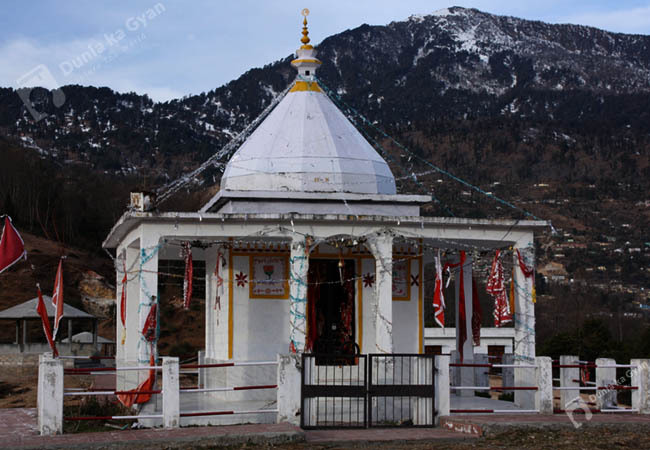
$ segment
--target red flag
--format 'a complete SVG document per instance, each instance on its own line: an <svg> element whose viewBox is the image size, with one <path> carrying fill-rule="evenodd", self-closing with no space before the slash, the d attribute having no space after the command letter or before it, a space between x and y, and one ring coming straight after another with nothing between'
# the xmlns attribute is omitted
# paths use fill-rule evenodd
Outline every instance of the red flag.
<svg viewBox="0 0 650 450"><path fill-rule="evenodd" d="M52 303L55 308L54 324L53 339L56 339L56 337L59 326L60 321L63 315L63 308L64 304L63 299L63 275L62 266L63 258L61 258L57 270L52 298Z"/></svg>
<svg viewBox="0 0 650 450"><path fill-rule="evenodd" d="M143 328L142 333L143 336L147 341L152 342L156 339L157 325L157 304L153 303L146 318Z"/></svg>
<svg viewBox="0 0 650 450"><path fill-rule="evenodd" d="M493 314L495 327L500 327L512 321L512 314L509 302L507 298L506 287L503 267L500 256L500 250L496 250L495 256L492 265L486 288L487 292L494 298L494 310Z"/></svg>
<svg viewBox="0 0 650 450"><path fill-rule="evenodd" d="M125 406L130 407L135 403L139 404L146 403L151 399L151 395L150 391L152 391L155 383L156 373L156 369L150 369L148 377L135 389L128 391L130 393L120 394L117 395L119 401ZM149 364L152 368L155 364L153 353L153 351L150 356ZM139 394L139 392L146 392L149 391L149 393Z"/></svg>
<svg viewBox="0 0 650 450"><path fill-rule="evenodd" d="M533 303L536 303L536 293L535 284L534 267L534 263L532 268L528 268L519 250L520 249L516 249L517 256L520 269L526 278L532 278L532 290L531 294ZM513 279L514 281L514 276Z"/></svg>
<svg viewBox="0 0 650 450"><path fill-rule="evenodd" d="M55 345L52 335L48 316L47 311L42 295L41 290L39 285L37 285L38 297L38 301L36 310L40 317L41 317L44 333L51 348L53 353L54 357L58 357L58 352Z"/></svg>
<svg viewBox="0 0 650 450"><path fill-rule="evenodd" d="M193 267L191 244L188 242L183 242L183 249L182 253L185 260L185 270L183 291L184 297L184 309L189 309L189 307L192 295Z"/></svg>
<svg viewBox="0 0 650 450"><path fill-rule="evenodd" d="M9 217L10 216L5 216L5 223L2 235L0 239L0 274L4 271L20 260L24 256L26 260L26 252L24 247L24 243L18 232L14 227Z"/></svg>
<svg viewBox="0 0 650 450"><path fill-rule="evenodd" d="M444 315L445 303L443 289L443 272L440 260L440 253L438 250L438 256L435 257L436 276L435 283L433 306L434 306L434 317L436 322L439 326L444 328L444 323L445 319Z"/></svg>
<svg viewBox="0 0 650 450"><path fill-rule="evenodd" d="M479 299L477 285L475 278L473 278L472 281L472 330L473 342L475 346L480 346L480 335L482 316L482 311Z"/></svg>

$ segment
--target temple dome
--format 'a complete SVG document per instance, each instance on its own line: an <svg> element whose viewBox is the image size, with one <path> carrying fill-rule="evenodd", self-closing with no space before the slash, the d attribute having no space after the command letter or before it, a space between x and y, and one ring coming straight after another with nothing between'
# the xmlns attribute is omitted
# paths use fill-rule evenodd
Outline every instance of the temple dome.
<svg viewBox="0 0 650 450"><path fill-rule="evenodd" d="M297 58L291 63L299 72L298 78L288 93L236 152L227 165L221 181L221 190L228 191L333 192L396 195L395 180L386 162L362 136L353 125L320 88L314 76L316 70L321 63L316 57L316 51L309 43L305 20L301 47L297 52Z"/></svg>

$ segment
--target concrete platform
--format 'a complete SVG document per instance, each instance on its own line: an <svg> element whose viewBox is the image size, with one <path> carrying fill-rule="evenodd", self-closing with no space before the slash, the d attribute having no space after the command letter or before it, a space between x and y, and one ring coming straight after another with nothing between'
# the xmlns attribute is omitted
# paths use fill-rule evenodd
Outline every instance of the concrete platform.
<svg viewBox="0 0 650 450"><path fill-rule="evenodd" d="M450 398L450 409L481 409L504 410L516 410L520 409L513 402L500 400L491 399L483 397L470 396L466 397L451 395Z"/></svg>
<svg viewBox="0 0 650 450"><path fill-rule="evenodd" d="M631 413L601 413L588 416L581 414L575 414L572 421L568 415L564 414L543 415L537 414L472 414L458 415L442 418L440 422L441 428L451 431L476 436L489 436L517 429L542 429L546 430L575 429L594 427L609 426L632 431L639 431L650 432L650 415L643 415Z"/></svg>

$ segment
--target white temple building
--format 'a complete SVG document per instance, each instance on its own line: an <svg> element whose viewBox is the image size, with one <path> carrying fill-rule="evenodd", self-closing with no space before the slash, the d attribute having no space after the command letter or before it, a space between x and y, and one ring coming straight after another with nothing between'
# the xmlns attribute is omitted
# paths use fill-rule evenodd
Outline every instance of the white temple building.
<svg viewBox="0 0 650 450"><path fill-rule="evenodd" d="M292 64L299 75L286 95L232 156L225 170L219 192L198 212L163 212L132 209L123 214L106 239L103 248L114 249L117 259L118 319L121 315L119 296L123 285L126 291L125 326L117 319L116 366L148 365L152 353L158 357L156 339L142 336L151 308L158 303L159 260L180 259L181 245L191 245L193 261L205 260L205 362L275 360L278 354L303 353L423 353L425 345L424 301L425 264L431 263L438 248L457 259L460 251L518 248L530 266L534 268L533 235L549 226L546 222L522 220L482 220L420 216L420 206L432 201L429 195L397 194L395 179L386 162L320 88L315 75L321 64L304 28L303 41ZM535 357L533 282L514 264L516 315L512 350L516 361L529 362ZM207 371L202 375L205 386L263 383L275 372L275 368L253 370ZM258 402L257 408L272 404L273 396L259 391L234 396L210 395L210 400ZM148 374L121 371L117 388L134 389ZM203 419L205 423L261 422L270 420L261 415ZM464 349L465 361L471 361L475 351L468 319ZM468 255L464 279L464 292L471 292L471 259ZM465 308L471 318L471 296L467 296ZM127 283L123 284L123 266L128 272Z"/></svg>

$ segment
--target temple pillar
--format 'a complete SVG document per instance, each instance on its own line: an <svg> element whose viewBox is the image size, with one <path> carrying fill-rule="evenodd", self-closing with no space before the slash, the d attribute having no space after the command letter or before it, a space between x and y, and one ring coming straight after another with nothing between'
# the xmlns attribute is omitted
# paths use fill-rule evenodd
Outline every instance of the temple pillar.
<svg viewBox="0 0 650 450"><path fill-rule="evenodd" d="M453 362L460 362L460 349L462 348L463 355L462 359L462 363L470 364L474 363L472 333L472 325L471 320L473 311L472 292L472 260L471 256L466 256L462 267L457 267L453 269L455 284L455 301L456 347L459 351L458 356L459 360ZM474 373L474 368L470 367L460 367L458 373L460 386L475 386ZM463 283L465 314L465 340L461 343L460 305L460 283L461 279L460 274L461 269L463 272ZM456 390L458 396L474 396L474 391L470 390ZM460 263L460 257L456 257L454 263Z"/></svg>
<svg viewBox="0 0 650 450"><path fill-rule="evenodd" d="M290 303L289 316L290 327L289 334L289 351L293 353L301 353L305 351L307 324L306 316L307 298L307 277L309 265L309 250L305 236L296 235L292 240L290 251L290 269L289 273Z"/></svg>
<svg viewBox="0 0 650 450"><path fill-rule="evenodd" d="M535 262L534 251L531 235L529 244L515 249L513 257L514 275L515 309L514 320L515 324L514 363L521 365L535 365L535 315L533 299L533 287ZM535 386L535 368L517 368L514 375L515 386ZM515 391L515 404L524 409L534 409L535 401L535 393L531 391ZM520 264L518 254L521 255L521 260L527 272L532 271L531 277L526 275Z"/></svg>
<svg viewBox="0 0 650 450"><path fill-rule="evenodd" d="M135 268L139 269L139 299L138 322L136 330L138 338L137 358L140 365L149 365L150 357L153 351L153 357L157 358L157 342L158 336L151 342L147 341L142 334L143 328L151 310L155 304L156 310L156 322L158 323L159 310L158 297L158 253L161 247L160 236L151 232L143 227L140 242L140 253L138 263ZM138 372L143 381L149 374L145 371Z"/></svg>
<svg viewBox="0 0 650 450"><path fill-rule="evenodd" d="M392 322L392 279L393 237L388 234L382 234L368 242L369 247L375 259L375 271L376 275L375 292L375 312L374 316L375 328L375 351L378 353L384 353L388 354L393 353Z"/></svg>

